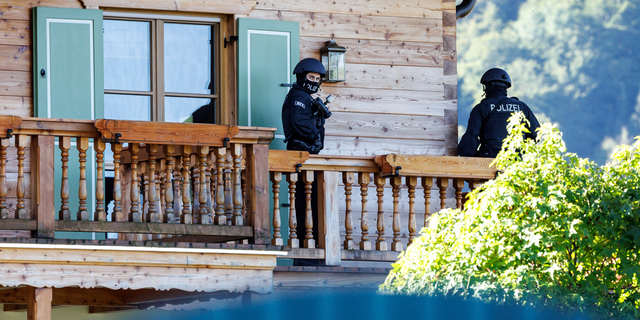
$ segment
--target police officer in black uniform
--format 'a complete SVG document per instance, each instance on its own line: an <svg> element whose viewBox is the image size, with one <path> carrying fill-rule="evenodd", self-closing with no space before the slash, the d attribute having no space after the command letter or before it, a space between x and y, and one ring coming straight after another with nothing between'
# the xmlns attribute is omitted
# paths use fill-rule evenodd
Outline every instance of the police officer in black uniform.
<svg viewBox="0 0 640 320"><path fill-rule="evenodd" d="M536 130L540 125L534 114L526 104L513 97L507 97L507 89L511 87L511 79L507 72L498 68L492 68L485 72L480 81L483 85L486 97L477 105L473 109L470 115L466 132L463 136L457 148L459 156L491 157L495 157L501 149L503 140L507 137L507 120L515 112L522 111L530 124L529 128L531 132L524 137L533 139L537 136Z"/></svg>
<svg viewBox="0 0 640 320"><path fill-rule="evenodd" d="M296 80L286 97L282 110L282 119L285 136L285 143L287 143L287 150L294 150L307 151L312 154L318 154L323 148L324 144L324 131L325 118L318 113L311 95L317 92L321 84L322 79L326 72L324 67L321 62L313 58L307 58L300 61L295 67L293 72L296 76Z"/></svg>
<svg viewBox="0 0 640 320"><path fill-rule="evenodd" d="M307 151L311 154L317 154L324 148L325 118L317 109L317 105L311 95L318 92L322 79L325 75L326 71L321 62L312 58L307 58L300 61L295 67L293 72L296 76L296 80L285 99L282 110L282 119L285 136L285 141L287 150ZM296 199L295 203L297 223L296 233L302 247L306 232L305 223L306 201L305 184L300 178L296 185ZM317 177L317 176L314 172L315 177L312 187L311 205L313 226L312 231L314 240L318 243ZM322 263L318 260L308 260L294 259L294 265L317 265Z"/></svg>

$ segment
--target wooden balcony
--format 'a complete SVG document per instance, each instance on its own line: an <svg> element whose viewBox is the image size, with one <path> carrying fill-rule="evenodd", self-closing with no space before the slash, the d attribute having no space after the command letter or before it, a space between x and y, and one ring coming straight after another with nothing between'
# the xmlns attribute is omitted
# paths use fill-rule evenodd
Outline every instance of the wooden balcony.
<svg viewBox="0 0 640 320"><path fill-rule="evenodd" d="M185 297L184 292L270 292L275 288L296 288L314 286L374 287L384 279L390 265L428 223L430 214L445 207L462 207L465 182L472 189L495 176L495 169L488 167L492 159L398 155L394 154L366 157L311 155L305 152L268 150L276 129L214 125L101 120L93 121L8 117L0 118L0 189L0 270L14 273L0 282L2 286L18 286L125 290L182 290L176 297ZM298 214L304 216L304 233L295 233ZM142 305L140 299L118 299L136 302L105 305L114 306ZM308 261L316 267L291 266L291 261ZM314 235L313 201L317 201L317 231ZM304 196L305 208L296 208L296 197ZM70 267L78 275L70 278L62 276ZM23 271L20 264L32 266ZM185 283L180 277L192 279Z"/></svg>

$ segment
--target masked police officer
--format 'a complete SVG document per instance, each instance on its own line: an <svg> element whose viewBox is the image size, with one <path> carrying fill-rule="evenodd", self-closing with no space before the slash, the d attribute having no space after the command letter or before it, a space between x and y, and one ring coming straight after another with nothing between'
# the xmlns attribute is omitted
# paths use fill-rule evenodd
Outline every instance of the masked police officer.
<svg viewBox="0 0 640 320"><path fill-rule="evenodd" d="M294 150L307 151L312 154L318 154L323 148L325 118L318 113L313 102L311 95L317 92L321 84L322 79L326 72L324 67L321 62L313 58L307 58L300 61L295 67L293 72L296 76L296 81L287 95L282 108L282 119L285 136L285 143L287 143L287 150Z"/></svg>
<svg viewBox="0 0 640 320"><path fill-rule="evenodd" d="M529 129L531 133L526 135L527 138L535 139L536 135L536 130L540 125L534 114L526 104L520 101L516 97L511 98L507 97L507 89L511 87L511 80L506 71L498 68L492 68L485 72L480 81L483 87L486 97L477 105L473 109L470 115L467 129L460 142L457 149L460 156L490 157L495 157L501 149L503 140L507 137L507 122L509 117L515 112L522 111L530 124Z"/></svg>
<svg viewBox="0 0 640 320"><path fill-rule="evenodd" d="M306 151L312 154L317 154L323 149L325 117L317 110L317 106L310 94L317 93L326 72L321 62L312 58L307 58L300 61L295 67L293 72L296 76L296 80L285 99L282 110L282 119L287 150L293 150ZM300 178L296 185L296 199L295 203L297 223L296 233L301 246L306 236L305 216L306 208L306 201L305 184ZM317 244L318 238L317 177L312 184L311 208L313 225L312 234ZM321 261L295 259L293 265L317 265Z"/></svg>

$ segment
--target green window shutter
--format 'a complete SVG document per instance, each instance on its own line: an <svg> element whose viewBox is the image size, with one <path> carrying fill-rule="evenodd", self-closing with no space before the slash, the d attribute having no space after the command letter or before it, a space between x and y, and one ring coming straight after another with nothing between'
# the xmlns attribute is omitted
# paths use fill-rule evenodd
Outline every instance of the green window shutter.
<svg viewBox="0 0 640 320"><path fill-rule="evenodd" d="M238 124L242 126L273 127L277 128L276 137L270 147L274 149L285 149L284 136L281 120L281 112L284 99L288 91L288 87L280 86L284 83L293 83L295 79L292 73L295 66L299 60L299 26L297 22L290 22L239 18L238 24Z"/></svg>
<svg viewBox="0 0 640 320"><path fill-rule="evenodd" d="M78 119L94 119L103 118L104 91L103 58L103 24L102 11L96 10L38 7L34 7L33 14L34 34L33 38L34 76L34 113L35 117Z"/></svg>
<svg viewBox="0 0 640 320"><path fill-rule="evenodd" d="M35 117L93 120L104 117L103 31L102 11L96 10L36 7L33 12L34 103L34 113ZM79 167L79 156L76 147L76 140L72 138L72 145L69 151L69 164L68 177L70 195L69 204L72 219L76 219L78 209ZM86 174L88 194L87 206L91 216L95 208L95 155L91 140L87 154L87 169ZM56 232L57 238L104 239L104 234L84 232ZM61 150L55 147L55 190L61 190ZM61 203L60 197L56 197L56 211L60 209Z"/></svg>

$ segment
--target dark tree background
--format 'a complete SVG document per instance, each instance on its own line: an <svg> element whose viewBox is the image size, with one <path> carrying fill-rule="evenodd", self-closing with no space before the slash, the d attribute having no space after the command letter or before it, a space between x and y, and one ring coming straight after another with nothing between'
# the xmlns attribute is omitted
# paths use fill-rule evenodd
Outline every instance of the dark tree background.
<svg viewBox="0 0 640 320"><path fill-rule="evenodd" d="M541 122L546 121L557 123L564 136L569 151L603 164L615 145L623 143L630 144L635 136L640 134L640 0L479 0L471 15L458 21L458 72L459 124L466 128L469 112L483 98L479 78L488 68L497 67L506 69L512 77L513 86L509 91L509 96L517 96L532 108Z"/></svg>

